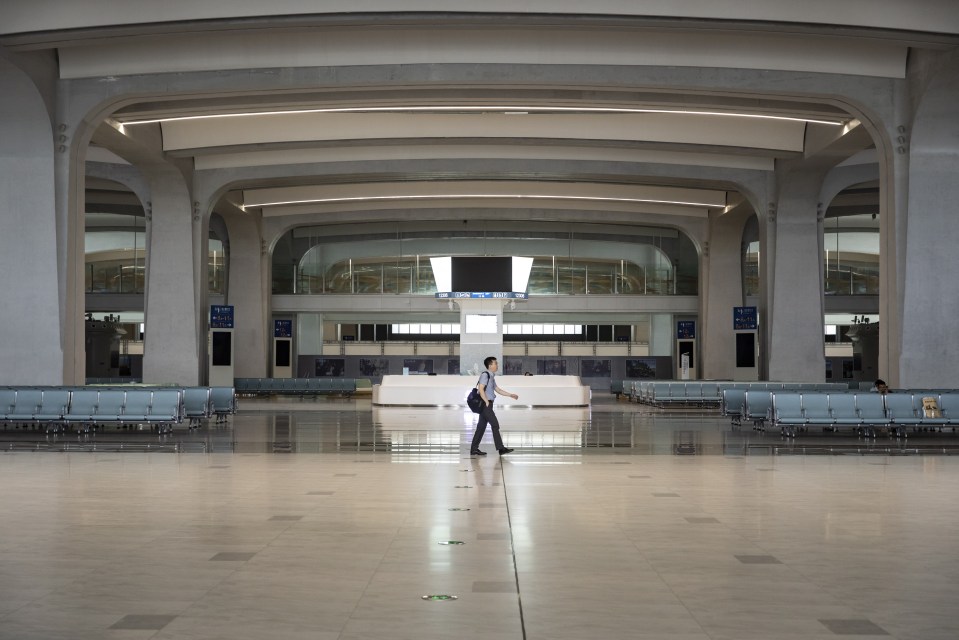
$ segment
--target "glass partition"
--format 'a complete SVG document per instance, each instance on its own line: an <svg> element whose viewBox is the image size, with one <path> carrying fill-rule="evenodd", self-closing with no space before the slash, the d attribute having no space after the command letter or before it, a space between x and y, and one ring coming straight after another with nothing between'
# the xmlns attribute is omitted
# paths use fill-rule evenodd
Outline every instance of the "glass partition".
<svg viewBox="0 0 959 640"><path fill-rule="evenodd" d="M85 231L85 293L140 294L145 293L146 265L146 231L145 220L142 215L108 214L87 214L87 225ZM208 244L208 284L210 293L223 294L226 286L227 264L224 243L211 232Z"/></svg>
<svg viewBox="0 0 959 640"><path fill-rule="evenodd" d="M145 282L145 219L141 216L114 214L87 214L87 226L85 234L85 291L89 293L143 293Z"/></svg>
<svg viewBox="0 0 959 640"><path fill-rule="evenodd" d="M399 294L432 295L437 291L429 258L447 255L519 255L533 258L528 291L534 295L696 295L698 291L698 252L690 240L677 230L663 228L641 228L636 234L548 232L533 233L533 237L522 237L527 231L483 231L481 238L474 233L445 231L411 232L400 231L393 234L346 234L318 227L293 229L280 239L273 251L273 294Z"/></svg>
<svg viewBox="0 0 959 640"><path fill-rule="evenodd" d="M878 224L873 215L853 215L827 219L824 223L823 253L824 269L824 290L826 295L879 295L879 262L880 242Z"/></svg>

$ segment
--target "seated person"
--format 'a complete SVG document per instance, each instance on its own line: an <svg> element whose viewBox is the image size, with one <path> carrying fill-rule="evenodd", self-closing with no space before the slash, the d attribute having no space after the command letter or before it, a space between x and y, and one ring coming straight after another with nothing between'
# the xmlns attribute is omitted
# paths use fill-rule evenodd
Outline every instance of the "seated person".
<svg viewBox="0 0 959 640"><path fill-rule="evenodd" d="M890 393L887 383L881 379L877 379L874 384L875 391L882 395L886 395L886 394Z"/></svg>

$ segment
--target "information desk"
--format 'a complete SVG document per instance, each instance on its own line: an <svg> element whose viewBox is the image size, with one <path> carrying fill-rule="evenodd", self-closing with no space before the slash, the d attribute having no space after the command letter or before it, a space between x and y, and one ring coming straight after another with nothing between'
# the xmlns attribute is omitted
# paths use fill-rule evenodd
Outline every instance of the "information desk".
<svg viewBox="0 0 959 640"><path fill-rule="evenodd" d="M470 390L478 382L478 376L438 375L434 376L416 375L388 375L383 377L381 384L373 386L372 404L378 406L465 406L465 400ZM582 384L578 376L543 375L539 376L496 375L497 386L519 395L518 401L498 394L495 400L496 407L581 407L590 405L590 388Z"/></svg>

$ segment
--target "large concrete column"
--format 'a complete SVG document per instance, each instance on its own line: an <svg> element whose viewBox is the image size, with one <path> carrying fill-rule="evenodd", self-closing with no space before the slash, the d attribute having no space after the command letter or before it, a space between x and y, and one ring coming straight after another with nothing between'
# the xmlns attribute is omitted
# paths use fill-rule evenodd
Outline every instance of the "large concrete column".
<svg viewBox="0 0 959 640"><path fill-rule="evenodd" d="M0 360L5 364L0 369L0 384L18 385L35 384L57 385L63 382L64 357L61 341L61 316L58 274L53 131L46 107L36 87L28 77L6 60L0 59L0 163L0 269L4 275L0 282Z"/></svg>
<svg viewBox="0 0 959 640"><path fill-rule="evenodd" d="M824 175L822 167L804 167L800 164L777 172L778 196L774 212L766 226L765 245L775 245L772 269L773 284L768 305L769 312L768 379L774 381L797 381L818 382L824 379L823 295L821 250L822 216L818 201Z"/></svg>
<svg viewBox="0 0 959 640"><path fill-rule="evenodd" d="M306 313L298 313L295 322L295 338L294 349L297 354L297 360L302 356L322 356L324 335L323 330L323 318L322 314ZM316 374L312 365L304 369L294 369L294 375L298 377L310 377Z"/></svg>
<svg viewBox="0 0 959 640"><path fill-rule="evenodd" d="M709 248L709 270L702 276L707 279L706 296L703 305L704 312L701 318L702 330L702 376L707 379L737 379L736 362L736 347L732 321L734 307L743 305L742 252L743 229L747 220L755 214L751 205L745 202L737 208L723 214L712 214Z"/></svg>
<svg viewBox="0 0 959 640"><path fill-rule="evenodd" d="M959 225L955 224L959 194L959 120L956 116L956 105L959 101L959 56L953 54L931 68L916 110L909 147L908 225L906 229L903 290L904 294L902 317L902 351L899 362L899 385L913 387L953 388L959 386L959 342L955 330L959 313L959 252Z"/></svg>
<svg viewBox="0 0 959 640"><path fill-rule="evenodd" d="M227 226L229 237L228 285L226 303L234 306L235 312L234 340L240 347L235 352L234 373L236 377L268 377L269 343L272 333L268 314L269 308L268 301L269 291L265 282L264 261L260 251L262 246L258 213L224 212L220 213Z"/></svg>
<svg viewBox="0 0 959 640"><path fill-rule="evenodd" d="M673 329L673 315L664 313L652 313L650 317L649 352L649 356L672 356L675 337L675 333Z"/></svg>
<svg viewBox="0 0 959 640"><path fill-rule="evenodd" d="M184 385L199 385L200 362L199 355L197 293L200 279L195 270L193 206L185 180L178 170L170 165L151 164L140 167L150 184L151 206L148 212L148 243L145 315L144 383L172 383Z"/></svg>

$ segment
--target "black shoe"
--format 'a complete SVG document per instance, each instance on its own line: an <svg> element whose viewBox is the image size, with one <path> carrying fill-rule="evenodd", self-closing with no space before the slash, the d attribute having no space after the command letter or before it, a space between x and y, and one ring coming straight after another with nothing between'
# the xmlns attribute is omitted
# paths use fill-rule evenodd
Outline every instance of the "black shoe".
<svg viewBox="0 0 959 640"><path fill-rule="evenodd" d="M487 453L483 451L476 449L478 450L471 450L470 453L471 456L483 456L487 455Z"/></svg>
<svg viewBox="0 0 959 640"><path fill-rule="evenodd" d="M504 448L498 450L499 454L502 455L506 454L511 453L515 450L511 448Z"/></svg>

